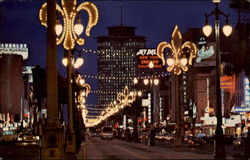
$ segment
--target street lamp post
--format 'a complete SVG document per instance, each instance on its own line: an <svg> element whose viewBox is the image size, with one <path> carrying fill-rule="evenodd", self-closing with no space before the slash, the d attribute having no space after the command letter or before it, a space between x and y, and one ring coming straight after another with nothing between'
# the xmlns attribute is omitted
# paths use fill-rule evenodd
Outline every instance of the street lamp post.
<svg viewBox="0 0 250 160"><path fill-rule="evenodd" d="M134 118L133 122L134 130L133 134L134 138L134 142L136 143L140 142L138 140L138 124L137 120L138 116L138 111L139 111L138 107L140 107L140 103L139 102L140 98L138 98L142 96L142 92L140 91L136 91L135 94L136 94L136 98L133 108Z"/></svg>
<svg viewBox="0 0 250 160"><path fill-rule="evenodd" d="M56 18L56 10L55 12L56 5L56 1L54 0L47 0L48 6L47 4L48 9L49 10L45 12L44 18L46 18L47 25L48 23L47 34L47 70L47 110L48 118L46 122L45 126L43 126L42 147L41 159L62 159L63 157L63 129L60 124L60 121L58 115L58 106L57 101L58 97L57 88L57 63L56 40L56 35L54 30Z"/></svg>
<svg viewBox="0 0 250 160"><path fill-rule="evenodd" d="M155 144L155 136L154 119L154 93L155 85L156 87L159 83L159 79L156 79L153 78L149 79L144 79L143 82L145 86L149 85L150 91L150 112L147 114L150 114L150 127L149 144L150 146L154 146ZM150 74L152 77L153 73L152 75L152 69L154 68L154 64L151 60L149 63ZM134 82L135 85L136 83L137 85L138 81L135 77Z"/></svg>
<svg viewBox="0 0 250 160"><path fill-rule="evenodd" d="M84 61L82 57L78 56L76 60L75 60L71 50L70 49L67 53L67 56L62 59L62 62L65 67L67 67L67 78L68 100L67 105L68 103L68 122L67 139L66 143L69 143L65 146L72 146L66 148L66 152L71 152L76 149L75 148L76 137L75 136L73 122L74 122L73 117L73 99L72 101L73 95L72 84L72 80L74 80L73 75L73 70L74 68L78 68L82 65ZM69 63L70 62L72 63Z"/></svg>
<svg viewBox="0 0 250 160"><path fill-rule="evenodd" d="M58 15L55 27L55 29L57 35L56 42L57 46L63 42L63 46L68 52L67 56L68 62L67 68L68 90L68 117L69 121L67 133L68 133L66 143L66 152L70 156L70 155L74 156L75 152L75 142L73 127L73 122L72 90L71 78L72 72L72 62L71 64L72 51L75 47L75 43L82 46L85 42L83 38L79 37L82 32L84 31L84 27L81 23L80 15L80 11L86 11L88 15L88 22L85 31L86 36L90 36L90 32L91 28L97 24L98 20L98 12L97 8L94 4L90 2L86 2L82 3L78 6L76 6L77 2L76 0L61 0L62 9L57 3L55 9L57 11ZM44 3L39 11L39 15L40 21L43 26L47 27L47 3ZM59 14L62 17L64 26L60 23Z"/></svg>
<svg viewBox="0 0 250 160"><path fill-rule="evenodd" d="M213 0L215 7L213 11L208 15L206 14L206 24L203 28L203 32L205 36L209 36L210 35L212 31L212 27L211 26L207 24L208 20L207 20L209 16L214 15L215 17L215 31L216 51L216 108L217 106L216 112L217 122L215 139L214 156L215 159L220 158L226 158L225 148L224 145L224 137L222 127L222 123L221 98L220 81L220 77L221 73L220 72L221 61L220 50L220 31L219 16L222 15L226 17L226 24L223 28L223 31L226 36L230 35L232 31L232 27L228 24L228 17L229 15L224 14L218 7L220 0Z"/></svg>
<svg viewBox="0 0 250 160"><path fill-rule="evenodd" d="M175 75L175 90L174 88L175 96L176 120L176 124L175 145L177 147L181 145L183 133L182 123L182 109L180 104L180 100L179 77L182 71L184 72L188 71L188 65L192 65L192 61L194 57L195 57L197 53L197 49L195 44L193 42L187 41L183 44L182 43L182 38L181 34L178 29L178 26L175 26L172 36L171 44L167 42L162 42L158 44L157 49L157 54L161 59L164 66L167 63L168 66L167 69L168 72L173 72ZM187 55L184 51L187 47L187 51L188 53ZM166 56L168 56L166 60L165 59L165 53L167 54Z"/></svg>

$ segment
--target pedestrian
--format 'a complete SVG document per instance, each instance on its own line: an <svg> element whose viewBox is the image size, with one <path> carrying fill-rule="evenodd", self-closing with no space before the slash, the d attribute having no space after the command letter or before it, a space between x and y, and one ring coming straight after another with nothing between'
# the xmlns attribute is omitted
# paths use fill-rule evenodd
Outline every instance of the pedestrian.
<svg viewBox="0 0 250 160"><path fill-rule="evenodd" d="M150 136L149 134L150 138L150 144L151 146L155 146L155 140L154 142L155 134L155 129L154 125L151 125L150 130Z"/></svg>
<svg viewBox="0 0 250 160"><path fill-rule="evenodd" d="M248 127L247 138L246 136L245 142L244 155L245 158L250 158L250 148L249 150L250 142L250 127Z"/></svg>

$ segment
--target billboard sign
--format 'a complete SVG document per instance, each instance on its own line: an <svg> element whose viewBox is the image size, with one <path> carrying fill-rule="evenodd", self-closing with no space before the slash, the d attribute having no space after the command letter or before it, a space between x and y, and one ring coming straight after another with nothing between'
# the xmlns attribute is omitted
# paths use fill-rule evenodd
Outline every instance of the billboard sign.
<svg viewBox="0 0 250 160"><path fill-rule="evenodd" d="M149 64L151 60L154 64L154 69L159 69L163 68L162 61L157 55L156 53L156 49L139 49L139 50L136 55L137 59L137 68L140 69L149 69Z"/></svg>
<svg viewBox="0 0 250 160"><path fill-rule="evenodd" d="M28 51L27 44L14 44L0 43L0 55L3 54L16 55L20 55L23 57L23 61L24 60L28 59Z"/></svg>

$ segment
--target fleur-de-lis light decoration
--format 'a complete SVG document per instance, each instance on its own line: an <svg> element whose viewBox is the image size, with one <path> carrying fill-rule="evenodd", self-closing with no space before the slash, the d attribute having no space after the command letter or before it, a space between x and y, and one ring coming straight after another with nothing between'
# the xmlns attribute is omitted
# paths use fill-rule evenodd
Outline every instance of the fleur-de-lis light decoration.
<svg viewBox="0 0 250 160"><path fill-rule="evenodd" d="M84 120L84 123L87 123L87 117L88 111L85 104L86 100L86 98L90 92L91 90L91 88L89 84L85 83L85 81L81 75L79 74L78 73L76 80L76 84L81 87L85 89L84 90L80 90L80 92L77 98L79 103L78 106L78 108L81 108L83 120Z"/></svg>
<svg viewBox="0 0 250 160"><path fill-rule="evenodd" d="M56 9L59 14L63 17L63 21L64 27L58 23L61 23L57 20L56 28L56 33L58 36L57 41L57 45L61 44L64 40L63 45L66 50L72 50L75 46L75 42L79 45L83 45L84 43L84 39L79 37L78 36L83 32L84 28L80 21L80 17L77 21L75 25L76 18L80 12L81 10L87 12L89 19L85 31L86 36L90 36L90 32L91 28L97 24L98 20L98 12L97 8L93 3L89 2L85 2L80 4L78 7L76 6L77 2L76 0L61 0L62 8L57 4L56 5ZM41 8L39 12L39 17L40 21L43 26L47 27L47 3L44 3Z"/></svg>
<svg viewBox="0 0 250 160"><path fill-rule="evenodd" d="M89 84L85 83L85 81L81 75L79 74L78 73L76 80L76 84L80 86L86 90L82 92L84 92L84 96L87 97L91 90L91 88Z"/></svg>
<svg viewBox="0 0 250 160"><path fill-rule="evenodd" d="M166 49L170 49L172 52L172 58L167 58L167 65L168 63L167 71L169 72L173 71L175 75L180 75L182 71L182 69L185 73L188 69L187 65L192 65L192 61L194 57L195 57L197 53L197 49L196 45L192 42L190 41L186 41L183 45L182 42L182 37L177 25L176 25L172 34L172 37L171 44L167 42L161 42L157 47L157 54L162 60L163 65L165 65L166 64L164 54L164 50ZM189 52L189 57L185 57L187 56L184 54L184 48L185 48L189 49L186 51Z"/></svg>
<svg viewBox="0 0 250 160"><path fill-rule="evenodd" d="M128 86L125 86L124 90L122 91L124 92L120 92L117 94L117 98L120 102L122 104L125 106L131 106L131 103L135 100L136 96L134 93L129 91Z"/></svg>

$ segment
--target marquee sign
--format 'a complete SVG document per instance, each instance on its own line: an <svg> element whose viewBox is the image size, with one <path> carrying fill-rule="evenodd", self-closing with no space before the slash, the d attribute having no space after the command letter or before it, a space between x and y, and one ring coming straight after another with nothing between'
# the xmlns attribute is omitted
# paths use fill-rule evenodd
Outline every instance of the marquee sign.
<svg viewBox="0 0 250 160"><path fill-rule="evenodd" d="M250 108L243 107L239 106L235 106L232 108L232 112L237 113L241 113L250 112Z"/></svg>
<svg viewBox="0 0 250 160"><path fill-rule="evenodd" d="M3 43L5 44L0 44L0 55L3 54L7 54L20 55L23 57L23 61L24 60L28 59L28 51L27 44L9 44Z"/></svg>
<svg viewBox="0 0 250 160"><path fill-rule="evenodd" d="M158 57L156 53L156 49L141 49L137 52L136 57L137 55L137 68L140 69L149 69L149 64L151 60L154 64L154 69L159 69L163 67L162 62L162 60Z"/></svg>

